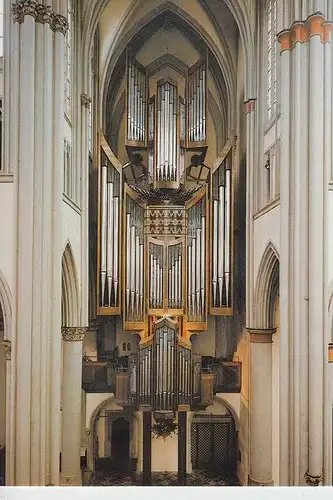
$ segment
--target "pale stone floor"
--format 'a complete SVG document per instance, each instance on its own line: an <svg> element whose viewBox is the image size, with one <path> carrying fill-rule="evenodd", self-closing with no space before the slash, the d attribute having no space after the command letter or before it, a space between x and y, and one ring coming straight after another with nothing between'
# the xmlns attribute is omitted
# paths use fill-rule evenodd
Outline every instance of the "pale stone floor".
<svg viewBox="0 0 333 500"><path fill-rule="evenodd" d="M236 473L225 473L217 474L207 471L196 470L187 476L187 486L241 486ZM95 472L89 481L89 486L142 486L142 478L141 474L137 473L130 474L114 472L107 473L105 472ZM167 472L160 473L152 473L152 486L178 486L178 480L177 473Z"/></svg>

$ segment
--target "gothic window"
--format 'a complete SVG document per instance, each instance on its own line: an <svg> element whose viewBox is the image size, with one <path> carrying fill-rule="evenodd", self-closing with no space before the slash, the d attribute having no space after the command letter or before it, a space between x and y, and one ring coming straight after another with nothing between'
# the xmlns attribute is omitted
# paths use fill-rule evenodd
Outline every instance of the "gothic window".
<svg viewBox="0 0 333 500"><path fill-rule="evenodd" d="M72 69L73 35L73 0L68 0L67 3L68 30L66 35L65 48L65 113L68 118L71 118L71 112L72 90Z"/></svg>
<svg viewBox="0 0 333 500"><path fill-rule="evenodd" d="M277 44L276 40L277 18L277 0L267 0L267 72L267 121L270 122L276 117L277 107Z"/></svg>

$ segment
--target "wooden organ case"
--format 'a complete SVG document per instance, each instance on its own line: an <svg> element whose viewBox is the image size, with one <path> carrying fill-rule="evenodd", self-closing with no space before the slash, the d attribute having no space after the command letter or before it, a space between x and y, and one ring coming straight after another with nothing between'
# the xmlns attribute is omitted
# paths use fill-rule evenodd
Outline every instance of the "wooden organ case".
<svg viewBox="0 0 333 500"><path fill-rule="evenodd" d="M99 194L98 211L97 316L121 315L123 330L138 333L141 339L137 356L131 356L129 390L133 401L140 405L149 405L156 411L175 411L178 405L191 405L200 399L201 383L200 361L191 352L191 334L206 330L209 315L233 315L233 180L231 148L216 167L206 166L205 161L207 146L207 87L208 57L201 59L178 80L174 78L151 78L144 67L128 53L126 69L125 143L128 159L124 166L116 157L103 134L100 135Z"/></svg>

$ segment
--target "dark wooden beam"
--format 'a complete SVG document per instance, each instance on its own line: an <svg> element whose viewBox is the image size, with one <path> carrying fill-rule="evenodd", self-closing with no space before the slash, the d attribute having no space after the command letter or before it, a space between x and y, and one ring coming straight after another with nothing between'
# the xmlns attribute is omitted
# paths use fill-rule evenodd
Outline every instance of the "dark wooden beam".
<svg viewBox="0 0 333 500"><path fill-rule="evenodd" d="M151 455L152 425L152 415L151 408L148 409L144 408L143 411L143 485L147 486L151 485Z"/></svg>
<svg viewBox="0 0 333 500"><path fill-rule="evenodd" d="M187 467L187 411L178 411L178 473L179 485L182 486L186 485Z"/></svg>

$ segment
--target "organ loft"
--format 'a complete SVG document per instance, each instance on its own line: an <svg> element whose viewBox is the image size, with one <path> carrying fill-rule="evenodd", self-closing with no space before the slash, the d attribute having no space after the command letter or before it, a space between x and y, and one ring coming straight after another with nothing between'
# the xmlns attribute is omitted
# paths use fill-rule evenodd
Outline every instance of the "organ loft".
<svg viewBox="0 0 333 500"><path fill-rule="evenodd" d="M126 105L124 123L126 160L123 164L113 152L106 138L101 136L100 159L98 177L97 294L97 316L118 316L123 330L137 334L140 339L137 355L130 358L130 390L138 405L147 405L160 415L172 416L180 405L192 405L200 396L200 372L191 351L191 337L207 330L208 317L231 316L233 312L233 186L232 147L212 165L206 160L209 144L207 137L207 104L212 78L209 69L209 57L206 52L190 67L176 68L166 60L162 65L147 69L127 50L126 60L119 70L124 72L123 86Z"/></svg>

